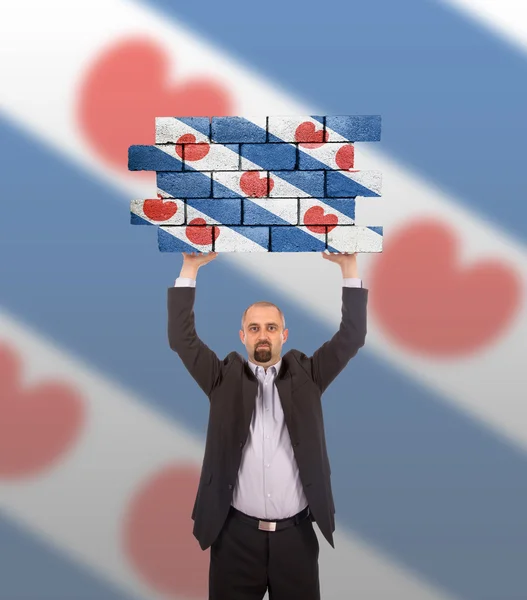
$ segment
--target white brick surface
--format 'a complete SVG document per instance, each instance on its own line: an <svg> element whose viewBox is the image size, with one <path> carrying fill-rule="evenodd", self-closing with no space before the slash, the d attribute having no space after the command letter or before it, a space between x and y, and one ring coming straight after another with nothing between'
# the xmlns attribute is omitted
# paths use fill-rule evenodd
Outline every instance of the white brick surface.
<svg viewBox="0 0 527 600"><path fill-rule="evenodd" d="M334 169L339 170L345 168L348 170L355 167L347 165L351 162L348 157L353 155L354 144L349 143L326 143L317 148L312 148L304 146L299 147L300 153L306 154L318 161L330 169ZM302 156L300 156L299 164L299 168L304 169ZM310 167L312 169L325 168L322 166ZM340 164L337 164L336 160L338 154ZM348 152L349 148L352 152Z"/></svg>
<svg viewBox="0 0 527 600"><path fill-rule="evenodd" d="M300 199L300 223L304 224L304 218L307 211L310 211L310 215L317 212L310 210L314 207L319 207L323 209L325 215L337 215L339 225L350 225L355 223L351 218L330 206L319 200L314 198L309 198L307 199Z"/></svg>
<svg viewBox="0 0 527 600"><path fill-rule="evenodd" d="M224 225L217 228L221 231L216 239L215 244L215 251L222 252L268 252L268 247L264 247L243 236L229 227Z"/></svg>
<svg viewBox="0 0 527 600"><path fill-rule="evenodd" d="M357 226L351 227L337 227L328 232L328 247L331 247L340 252L382 252L382 247L383 237L367 227Z"/></svg>
<svg viewBox="0 0 527 600"><path fill-rule="evenodd" d="M323 129L323 124L309 116L270 116L268 120L268 131L270 136L273 135L286 142L296 142L296 130L304 123L311 123L315 128L306 127L305 130L310 131L318 131Z"/></svg>
<svg viewBox="0 0 527 600"><path fill-rule="evenodd" d="M155 117L155 124L156 129L155 140L155 144L173 143L177 143L180 137L186 134L191 134L195 136L195 142L205 142L210 143L210 137L203 134L197 130L174 117Z"/></svg>
<svg viewBox="0 0 527 600"><path fill-rule="evenodd" d="M184 170L215 171L215 170L222 171L228 170L233 171L238 170L239 166L239 153L221 144L210 144L206 155L202 158L195 160L192 146L187 144L184 150Z"/></svg>
<svg viewBox="0 0 527 600"><path fill-rule="evenodd" d="M159 199L132 200L130 208L131 212L151 223L156 224L166 224L179 225L184 223L184 201L177 199L165 200ZM162 216L163 211L167 211L165 214L172 212L175 204L176 212L169 218L160 220L152 217Z"/></svg>

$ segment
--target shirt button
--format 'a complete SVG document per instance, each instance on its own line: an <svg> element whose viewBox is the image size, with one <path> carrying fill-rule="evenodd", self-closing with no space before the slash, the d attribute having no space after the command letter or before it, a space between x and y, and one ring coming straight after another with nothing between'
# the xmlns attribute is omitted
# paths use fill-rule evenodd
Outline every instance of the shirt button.
<svg viewBox="0 0 527 600"><path fill-rule="evenodd" d="M266 438L269 439L269 435L266 435Z"/></svg>
<svg viewBox="0 0 527 600"><path fill-rule="evenodd" d="M268 493L268 497L271 497L271 495L272 494Z"/></svg>
<svg viewBox="0 0 527 600"><path fill-rule="evenodd" d="M228 487L229 489L233 489L233 485L231 484L229 484Z"/></svg>
<svg viewBox="0 0 527 600"><path fill-rule="evenodd" d="M270 466L270 464L267 464L266 467L269 468Z"/></svg>

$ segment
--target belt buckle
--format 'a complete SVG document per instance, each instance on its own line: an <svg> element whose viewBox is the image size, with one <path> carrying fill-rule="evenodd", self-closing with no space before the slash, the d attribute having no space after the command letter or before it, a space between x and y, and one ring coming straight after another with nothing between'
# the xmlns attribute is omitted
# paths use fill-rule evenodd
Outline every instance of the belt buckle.
<svg viewBox="0 0 527 600"><path fill-rule="evenodd" d="M258 528L259 530L270 531L276 531L276 522L267 521L263 521L259 520Z"/></svg>

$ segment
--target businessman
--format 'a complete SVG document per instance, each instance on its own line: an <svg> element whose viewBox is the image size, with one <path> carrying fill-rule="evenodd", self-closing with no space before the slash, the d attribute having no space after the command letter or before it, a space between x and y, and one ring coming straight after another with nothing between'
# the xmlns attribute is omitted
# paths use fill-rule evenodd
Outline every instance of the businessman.
<svg viewBox="0 0 527 600"><path fill-rule="evenodd" d="M268 588L270 600L319 600L319 542L313 526L313 520L332 547L335 509L330 480L331 471L326 448L321 395L365 343L368 290L362 287L355 254L321 253L324 259L339 265L342 271L342 315L339 330L310 356L292 348L282 356L282 348L288 337L284 315L278 307L269 302L258 302L247 308L242 317L240 339L247 352L247 360L235 350L222 360L197 336L193 311L197 273L200 267L215 259L218 253L206 254L183 253L183 265L175 286L168 289L168 333L170 348L178 354L187 369L209 399L210 411L203 464L192 514L194 534L203 550L210 547L209 600L262 600Z"/></svg>

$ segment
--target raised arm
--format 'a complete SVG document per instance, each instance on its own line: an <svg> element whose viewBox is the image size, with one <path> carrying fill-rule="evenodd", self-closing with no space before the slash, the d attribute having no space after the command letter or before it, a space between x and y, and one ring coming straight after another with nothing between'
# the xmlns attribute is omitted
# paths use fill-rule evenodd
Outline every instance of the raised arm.
<svg viewBox="0 0 527 600"><path fill-rule="evenodd" d="M342 315L339 329L333 337L316 350L309 360L313 378L322 393L344 368L351 358L355 356L360 348L364 345L367 331L367 306L368 290L363 288L358 273L356 254L339 253L329 254L321 253L325 259L340 265L344 281L342 291Z"/></svg>
<svg viewBox="0 0 527 600"><path fill-rule="evenodd" d="M175 286L168 289L167 305L168 309L168 336L170 348L176 352L189 372L204 392L209 396L220 374L221 368L221 361L213 351L198 337L195 327L194 305L196 289L195 285L199 268L217 257L217 253L212 252L205 254L183 253L183 263L180 274Z"/></svg>

